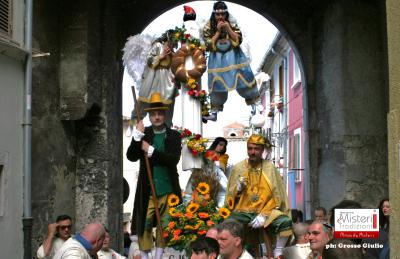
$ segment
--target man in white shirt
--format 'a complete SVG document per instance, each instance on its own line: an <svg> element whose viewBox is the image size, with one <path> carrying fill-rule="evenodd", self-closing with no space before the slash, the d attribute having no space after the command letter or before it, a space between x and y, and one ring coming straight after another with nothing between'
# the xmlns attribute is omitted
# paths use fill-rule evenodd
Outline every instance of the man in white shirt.
<svg viewBox="0 0 400 259"><path fill-rule="evenodd" d="M293 230L295 238L295 245L288 247L287 247L283 249L283 253L282 255L284 259L303 259L307 258L311 251L310 247L310 243L308 241L308 224L304 223L297 223L293 225Z"/></svg>
<svg viewBox="0 0 400 259"><path fill-rule="evenodd" d="M72 237L67 240L57 252L53 259L68 259L72 258L77 259L92 259L102 247L105 236L105 230L102 224L96 222L86 225L85 227L81 232Z"/></svg>
<svg viewBox="0 0 400 259"><path fill-rule="evenodd" d="M218 259L251 259L255 258L245 250L243 246L243 237L244 233L242 224L234 220L226 220L216 226L218 232L217 236L217 240L219 244L220 248Z"/></svg>
<svg viewBox="0 0 400 259"><path fill-rule="evenodd" d="M127 258L123 256L116 252L112 249L110 247L110 237L109 232L106 228L105 238L104 239L102 248L97 253L98 259L125 259Z"/></svg>
<svg viewBox="0 0 400 259"><path fill-rule="evenodd" d="M56 220L56 222L48 225L48 231L44 241L42 245L38 248L37 253L37 258L41 259L45 259L52 258L60 248L66 240L70 238L71 236L72 220L70 216L66 215L59 215Z"/></svg>

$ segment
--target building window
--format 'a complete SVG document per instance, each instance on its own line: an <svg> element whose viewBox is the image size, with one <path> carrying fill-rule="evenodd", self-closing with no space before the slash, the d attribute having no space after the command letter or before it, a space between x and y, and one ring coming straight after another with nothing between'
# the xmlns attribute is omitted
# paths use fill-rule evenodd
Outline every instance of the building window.
<svg viewBox="0 0 400 259"><path fill-rule="evenodd" d="M11 21L11 1L9 0L0 0L0 35L6 36L9 37L11 36L11 30L12 26Z"/></svg>
<svg viewBox="0 0 400 259"><path fill-rule="evenodd" d="M280 65L279 68L279 97L282 98L283 98L284 94L284 76L283 65Z"/></svg>
<svg viewBox="0 0 400 259"><path fill-rule="evenodd" d="M297 59L294 54L292 55L293 61L293 67L292 72L293 70L293 83L292 88L299 86L301 82L301 75L300 70Z"/></svg>
<svg viewBox="0 0 400 259"><path fill-rule="evenodd" d="M302 180L301 175L302 170L301 165L301 141L300 134L295 131L295 135L290 138L289 143L290 156L289 165L289 170L291 170L295 171L295 180L296 182L300 182Z"/></svg>

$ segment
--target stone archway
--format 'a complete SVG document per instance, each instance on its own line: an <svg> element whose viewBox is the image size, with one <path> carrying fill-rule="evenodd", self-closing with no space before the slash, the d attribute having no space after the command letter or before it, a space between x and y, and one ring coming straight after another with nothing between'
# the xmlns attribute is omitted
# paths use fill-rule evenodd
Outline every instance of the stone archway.
<svg viewBox="0 0 400 259"><path fill-rule="evenodd" d="M304 80L305 103L304 123L306 127L308 144L306 151L311 184L310 195L310 206L322 205L329 207L345 198L358 200L364 205L374 206L376 202L373 194L366 196L367 191L378 182L380 182L377 192L387 194L386 127L386 119L380 119L375 125L371 124L369 118L385 118L387 110L385 103L387 99L387 73L383 62L385 46L380 39L385 30L384 23L372 22L371 17L375 17L374 21L383 21L384 5L376 1L354 1L350 4L344 1L337 1L330 3L310 2L306 3L285 1L278 3L270 1L231 1L252 9L265 17L273 23L289 41L302 65L302 72ZM126 13L139 29L148 23L146 17L156 16L172 5L178 5L178 1L165 1L158 6L146 10L145 15L137 5L127 3ZM372 101L373 107L369 105Z"/></svg>
<svg viewBox="0 0 400 259"><path fill-rule="evenodd" d="M36 3L34 7L34 23L33 48L52 53L49 58L33 60L33 155L32 160L33 185L32 192L35 240L39 242L41 233L46 231L47 222L63 212L73 214L78 229L86 222L97 219L107 224L113 235L114 244L121 246L122 205L121 110L121 87L122 75L121 50L128 36L140 32L155 17L181 2L175 0L139 1L120 0L114 1L97 1L91 0L74 3L47 0ZM261 14L273 23L289 41L302 65L305 99L306 151L307 169L310 173L310 208L319 205L329 207L345 198L358 200L365 206L375 206L381 195L387 195L387 134L386 121L388 93L385 35L385 4L378 0L334 1L275 1L239 0L234 2L247 7Z"/></svg>

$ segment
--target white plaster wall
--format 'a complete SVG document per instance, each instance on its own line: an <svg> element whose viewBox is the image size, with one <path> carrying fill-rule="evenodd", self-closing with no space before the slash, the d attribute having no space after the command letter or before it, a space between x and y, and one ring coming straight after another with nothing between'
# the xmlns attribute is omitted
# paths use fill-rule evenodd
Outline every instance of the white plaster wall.
<svg viewBox="0 0 400 259"><path fill-rule="evenodd" d="M23 202L23 174L22 153L23 144L22 119L23 113L22 109L23 105L23 80L24 76L22 63L12 58L0 54L0 153L0 163L4 164L4 168L0 180L0 249L2 258L23 258L23 234L22 230Z"/></svg>

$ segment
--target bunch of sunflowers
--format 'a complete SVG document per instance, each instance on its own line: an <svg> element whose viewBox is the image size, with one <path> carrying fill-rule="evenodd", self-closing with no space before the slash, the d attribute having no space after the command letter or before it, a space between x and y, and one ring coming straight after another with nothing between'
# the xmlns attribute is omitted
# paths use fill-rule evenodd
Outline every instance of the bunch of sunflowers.
<svg viewBox="0 0 400 259"><path fill-rule="evenodd" d="M166 240L167 246L172 247L177 250L181 251L188 248L190 243L196 239L199 236L205 235L208 229L226 219L230 214L230 210L226 208L217 208L215 202L210 197L210 188L208 184L204 182L200 182L192 193L191 201L187 204L182 204L178 206L179 198L173 194L168 197L169 210L166 216L164 216L162 220L163 224L163 236Z"/></svg>

